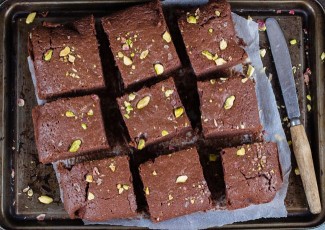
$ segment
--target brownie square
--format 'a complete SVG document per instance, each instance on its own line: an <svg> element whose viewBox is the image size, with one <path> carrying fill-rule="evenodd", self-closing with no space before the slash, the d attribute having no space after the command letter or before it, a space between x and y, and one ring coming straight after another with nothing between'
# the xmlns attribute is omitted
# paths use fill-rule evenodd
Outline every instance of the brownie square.
<svg viewBox="0 0 325 230"><path fill-rule="evenodd" d="M140 149L144 148L145 146L164 141L180 135L192 129L190 125L191 125L184 108L181 102L172 78L160 82L148 88L144 88L137 92L134 92L128 95L118 98L118 103L130 136L133 143Z"/></svg>
<svg viewBox="0 0 325 230"><path fill-rule="evenodd" d="M205 75L217 70L223 70L245 61L247 57L247 55L243 48L240 47L240 41L237 37L232 19L230 5L224 0L210 0L208 4L191 10L181 15L178 21L178 23L193 70L198 77Z"/></svg>
<svg viewBox="0 0 325 230"><path fill-rule="evenodd" d="M60 178L59 180L60 186L63 192L63 196L64 206L71 219L79 218L91 221L104 221L117 218L129 218L137 216L136 210L137 208L132 182L132 178L129 167L128 156L121 156L112 158L82 163L74 166L70 169L66 169L60 164L58 168Z"/></svg>
<svg viewBox="0 0 325 230"><path fill-rule="evenodd" d="M257 204L266 203L272 201L276 193L280 188L283 182L278 158L277 143L255 143L253 144L240 146L236 148L225 148L221 153L224 174L224 178L226 186L226 196L228 209L237 209L246 207L252 204Z"/></svg>
<svg viewBox="0 0 325 230"><path fill-rule="evenodd" d="M102 150L109 150L101 112L100 101L97 95L90 95L81 97L60 99L46 104L42 106L37 106L33 108L32 113L34 128L35 139L40 162L44 163L48 163L91 153Z"/></svg>
<svg viewBox="0 0 325 230"><path fill-rule="evenodd" d="M127 88L134 84L158 77L161 75L167 75L182 66L177 54L164 18L161 6L160 1L154 1L149 3L132 7L103 18L102 23L104 30L108 36L109 42L124 84L124 87Z"/></svg>
<svg viewBox="0 0 325 230"><path fill-rule="evenodd" d="M211 208L210 192L204 178L198 155L196 148L184 150L168 155L164 155L157 158L153 161L150 161L140 165L140 175L144 185L144 189L149 209L151 219L155 222L161 221L199 211L204 211Z"/></svg>
<svg viewBox="0 0 325 230"><path fill-rule="evenodd" d="M90 16L76 21L66 26L49 24L44 24L50 26L39 26L35 28L30 32L29 41L29 51L33 61L35 69L36 87L37 94L40 99L46 100L65 95L69 95L81 92L90 92L101 89L105 87L103 75L96 36L94 17Z"/></svg>
<svg viewBox="0 0 325 230"><path fill-rule="evenodd" d="M258 139L261 135L262 125L261 127L259 116L257 100L255 90L255 84L253 80L247 78L243 78L239 73L235 73L235 75L228 78L216 79L218 80L213 79L209 81L198 82L198 89L200 97L200 103L202 127L204 137L208 138L212 137L225 138L229 137L233 138L236 136L244 136L242 135L250 136L253 140Z"/></svg>

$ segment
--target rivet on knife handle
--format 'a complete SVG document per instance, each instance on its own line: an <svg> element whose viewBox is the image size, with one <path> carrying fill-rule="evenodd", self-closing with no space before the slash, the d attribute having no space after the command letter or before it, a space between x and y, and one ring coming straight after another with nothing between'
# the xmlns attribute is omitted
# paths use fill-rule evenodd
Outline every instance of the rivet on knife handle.
<svg viewBox="0 0 325 230"><path fill-rule="evenodd" d="M290 120L291 128L290 128L292 139L294 153L297 161L306 196L309 206L311 212L316 214L321 212L321 206L319 194L312 156L311 150L304 127L300 122L300 113L294 78L293 78L291 59L286 40L278 23L274 18L267 18L266 23L267 33L271 48L272 54L285 103L288 116Z"/></svg>

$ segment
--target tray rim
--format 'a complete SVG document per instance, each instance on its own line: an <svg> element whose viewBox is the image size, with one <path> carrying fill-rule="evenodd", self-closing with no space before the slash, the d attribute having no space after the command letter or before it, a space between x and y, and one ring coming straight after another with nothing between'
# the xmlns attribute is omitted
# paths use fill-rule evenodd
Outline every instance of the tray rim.
<svg viewBox="0 0 325 230"><path fill-rule="evenodd" d="M320 144L325 142L325 133L321 131L325 129L325 119L324 114L325 106L323 97L325 88L324 74L324 65L319 58L324 49L324 45L321 38L324 37L324 32L325 6L325 0L293 0L289 1L273 0L267 0L263 3L271 2L275 4L281 4L295 3L305 5L309 11L313 11L319 17L315 17L314 26L321 29L315 29L315 51L316 61L309 66L314 70L314 76L317 76L315 85L322 87L316 87L317 102L314 101L314 107L316 106L318 112L314 117L317 136L319 159L320 164L324 161L325 145ZM12 106L16 97L7 98L6 91L6 83L10 70L8 69L7 58L9 51L6 46L7 43L5 34L6 30L6 24L11 18L4 18L0 23L0 33L1 31L0 41L2 45L0 49L0 58L2 65L0 61L0 70L3 74L0 80L0 89L1 93L0 102L0 147L1 151L0 158L0 162L1 172L0 170L1 182L0 193L3 194L4 190L9 188L12 181L8 173L9 165L5 165L12 160L9 154L5 154L10 140L5 139L7 123L9 114L5 112L9 111L8 105L10 99ZM0 202L0 226L7 228L42 229L48 229L53 228L55 223L52 221L35 222L29 220L27 221L15 219L11 214L9 210L6 211L5 200L8 196L2 195ZM0 14L6 17L19 6L23 6L31 3L37 6L50 2L42 0L34 0L21 2L20 0L5 0L0 3ZM270 228L270 224L272 224L271 228L275 228L288 227L287 223L288 218L279 218L279 223L273 223L268 221L271 219L263 220L264 224L251 222L239 223L223 226L226 228L236 227L237 228ZM299 227L315 227L325 222L325 212L323 207L321 214L312 216L308 222L290 222L290 227L298 228ZM90 2L93 4L101 3L99 4L110 3L127 4L141 2L145 2L148 0L108 0L102 1L99 0ZM56 225L55 227L59 229L63 229L68 227L72 229L88 228L99 229L107 228L107 226L82 226ZM53 3L72 4L89 4L87 0L58 0ZM322 169L315 173L318 175L321 194L325 193L324 189L325 179L322 175ZM260 0L228 0L232 4L239 4L247 2L251 4L262 4ZM325 203L322 199L322 207ZM53 225L43 225L48 223ZM69 219L64 221L68 223ZM117 227L122 229L123 227Z"/></svg>

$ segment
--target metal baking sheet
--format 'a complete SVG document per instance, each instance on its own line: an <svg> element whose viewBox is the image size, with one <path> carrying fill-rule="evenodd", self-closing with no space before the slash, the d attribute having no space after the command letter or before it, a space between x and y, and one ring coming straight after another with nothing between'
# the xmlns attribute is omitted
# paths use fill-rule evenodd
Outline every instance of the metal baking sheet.
<svg viewBox="0 0 325 230"><path fill-rule="evenodd" d="M28 229L43 228L83 228L81 220L69 220L61 202L58 185L51 165L40 164L37 159L37 154L34 142L33 129L31 118L31 109L36 105L36 101L27 63L27 41L28 31L36 24L44 20L58 22L63 22L86 15L94 14L97 19L112 12L134 4L138 1L30 1L9 0L1 3L0 8L0 67L2 74L0 81L0 115L1 198L0 225L5 228L24 228ZM263 19L271 16L277 18L284 32L287 39L297 39L298 45L289 47L293 65L296 67L295 77L301 111L312 149L318 182L322 199L325 193L323 170L324 170L325 125L324 112L324 64L319 57L324 50L325 16L324 10L325 1L313 1L309 0L291 1L271 0L273 1L230 0L234 12L246 18L249 14L254 20ZM300 178L292 171L286 203L289 214L288 218L274 219L264 219L225 226L223 228L261 228L310 227L320 225L325 219L325 211L318 215L310 215ZM280 113L283 119L283 124L290 140L290 136L288 132L285 109L270 52L265 32L260 32L260 47L268 49L263 61L275 92ZM175 30L175 20L173 16L176 5L164 9L171 31ZM34 11L45 14L45 19L40 14L33 25L26 25L25 20L27 14ZM38 202L37 197L42 194L46 194L54 198L54 202L49 205L44 205ZM23 190L29 186L33 191L33 196L29 197ZM35 218L41 213L46 213L45 221L39 221ZM112 71L107 71L104 75L117 74L115 66L110 66ZM308 67L311 71L307 87L305 72ZM108 228L113 226L86 226L85 228ZM24 99L24 106L18 106L17 99ZM307 95L311 95L312 100L305 99ZM307 108L308 103L312 107L310 112ZM111 98L115 95L114 90L112 95L106 95ZM293 162L293 170L297 164ZM100 26L98 22L97 27L100 31ZM110 104L106 107L115 107ZM115 81L111 85L117 85Z"/></svg>

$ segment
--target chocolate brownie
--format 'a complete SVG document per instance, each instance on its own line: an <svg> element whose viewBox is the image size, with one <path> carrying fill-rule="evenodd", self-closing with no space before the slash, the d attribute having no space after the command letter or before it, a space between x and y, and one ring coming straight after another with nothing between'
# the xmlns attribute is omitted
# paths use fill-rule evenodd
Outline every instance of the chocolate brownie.
<svg viewBox="0 0 325 230"><path fill-rule="evenodd" d="M34 126L35 139L37 147L40 162L44 163L48 163L94 152L102 150L108 150L109 147L105 133L100 105L100 100L97 95L60 99L46 104L42 106L37 106L33 108L32 115Z"/></svg>
<svg viewBox="0 0 325 230"><path fill-rule="evenodd" d="M132 178L129 167L128 156L121 156L117 157L83 163L73 166L72 169L67 169L60 165L59 165L58 169L60 177L59 181L63 194L64 207L71 219L79 218L91 221L104 221L117 218L129 218L137 216L136 210L137 208L132 182Z"/></svg>
<svg viewBox="0 0 325 230"><path fill-rule="evenodd" d="M224 148L221 154L224 174L224 178L226 186L226 196L228 209L237 209L246 207L252 204L258 204L270 202L274 197L276 193L280 188L282 184L282 177L278 157L277 147L276 143L255 143L253 144L240 146L236 148Z"/></svg>
<svg viewBox="0 0 325 230"><path fill-rule="evenodd" d="M199 211L204 211L211 208L210 192L204 178L198 155L196 148L184 150L168 155L164 155L157 158L153 161L150 161L140 165L140 175L144 185L144 190L149 208L150 217L155 222L161 221Z"/></svg>
<svg viewBox="0 0 325 230"><path fill-rule="evenodd" d="M161 142L165 140L169 140L174 137L182 134L192 129L190 122L182 105L172 78L160 82L148 88L144 88L137 92L134 92L128 95L118 98L118 103L130 136L132 141L139 150L150 144Z"/></svg>
<svg viewBox="0 0 325 230"><path fill-rule="evenodd" d="M247 55L243 48L240 47L240 41L236 35L231 15L230 5L224 0L210 0L209 3L199 8L194 9L182 14L178 21L178 23L193 70L197 76L202 76L217 70L223 70L245 61L247 57Z"/></svg>
<svg viewBox="0 0 325 230"><path fill-rule="evenodd" d="M90 16L74 22L69 25L64 26L60 25L51 26L51 24L43 24L46 26L39 26L35 28L30 32L29 43L29 51L34 63L37 93L39 98L45 100L64 95L70 95L79 92L89 92L105 88L103 75L96 36L94 17Z"/></svg>
<svg viewBox="0 0 325 230"><path fill-rule="evenodd" d="M121 75L125 89L139 82L143 82L161 75L167 75L173 71L181 67L181 64L177 54L164 18L160 2L159 0L145 4L131 7L122 11L113 14L102 19L102 24L105 31L108 36L111 48Z"/></svg>
<svg viewBox="0 0 325 230"><path fill-rule="evenodd" d="M262 127L260 123L257 100L255 90L255 83L251 79L242 77L239 73L235 73L234 76L230 76L229 78L213 79L203 82L198 82L198 87L200 98L201 120L202 122L203 134L205 138L216 137L221 138L248 135L252 137L251 139L254 140L260 138Z"/></svg>

